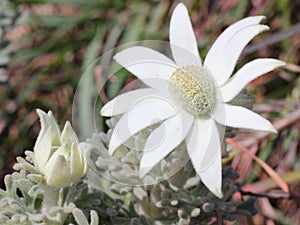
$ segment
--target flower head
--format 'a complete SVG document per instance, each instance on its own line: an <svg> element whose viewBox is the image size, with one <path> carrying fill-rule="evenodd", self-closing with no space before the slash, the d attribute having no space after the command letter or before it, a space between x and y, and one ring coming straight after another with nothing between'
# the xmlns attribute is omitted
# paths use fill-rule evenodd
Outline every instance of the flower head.
<svg viewBox="0 0 300 225"><path fill-rule="evenodd" d="M166 156L183 141L185 141L188 153L195 170L203 182L210 191L220 198L222 197L221 184L221 144L226 126L276 132L271 123L257 114L243 107L229 104L231 100L243 89L245 85L257 77L284 65L284 62L269 58L256 59L248 63L231 76L237 61L244 47L259 33L268 30L267 26L259 24L264 17L260 16L249 17L239 21L230 26L219 36L210 49L203 63L199 55L196 40L186 7L181 2L175 9L172 15L170 25L170 44L173 60L154 50L143 47L134 47L128 48L116 54L114 59L150 87L128 92L117 97L105 105L100 112L104 116L114 116L120 114L124 114L118 122L114 130L110 141L109 150L111 154L134 134L151 125L160 122L159 126L152 132L145 143L143 155L140 162L140 176L143 177L147 173L162 159ZM160 143L156 145L157 137L165 136Z"/></svg>
<svg viewBox="0 0 300 225"><path fill-rule="evenodd" d="M85 143L80 143L76 135L69 122L66 123L62 132L60 130L56 121L53 116L52 112L50 110L47 114L41 110L37 110L37 113L40 119L41 125L41 129L34 147L33 161L38 170L44 175L47 184L58 188L67 186L81 178L85 173L87 169L87 165L83 156L83 153L87 153L90 149L90 145Z"/></svg>

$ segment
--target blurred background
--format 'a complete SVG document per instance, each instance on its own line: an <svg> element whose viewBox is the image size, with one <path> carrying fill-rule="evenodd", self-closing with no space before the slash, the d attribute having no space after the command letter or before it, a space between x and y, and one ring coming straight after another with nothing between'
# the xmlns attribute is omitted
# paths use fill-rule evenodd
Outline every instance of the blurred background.
<svg viewBox="0 0 300 225"><path fill-rule="evenodd" d="M103 53L122 44L143 40L168 40L168 29L170 16L178 1L104 0L1 0L0 6L0 178L2 187L4 174L11 173L16 156L23 155L25 149L32 149L40 128L35 109L52 110L61 124L72 118L72 107L73 99L79 80L90 64ZM263 57L277 58L288 63L287 67L265 75L248 85L248 90L255 95L254 110L271 120L279 131L277 135L268 136L264 133L237 132L235 139L263 160L279 174L289 186L291 194L286 194L277 187L277 183L266 174L259 164L253 161L248 155L235 151L226 162L242 175L238 181L245 185L245 190L267 196L258 198L257 205L261 212L253 218L241 218L242 224L300 224L300 79L300 0L198 0L196 1L183 1L188 7L202 58L216 38L227 26L246 16L263 15L267 17L264 23L270 26L270 31L257 36L244 51L237 68L254 58ZM120 76L113 77L106 86L97 103L99 107L109 99L113 98L126 84L136 78L125 72ZM83 107L80 124L88 130L90 125L88 114L90 100ZM100 71L95 68L92 78L98 86L104 80ZM90 96L88 82L82 85L81 98L89 100ZM105 122L99 117L99 127L105 130ZM108 66L111 62L107 60L100 63L103 67Z"/></svg>

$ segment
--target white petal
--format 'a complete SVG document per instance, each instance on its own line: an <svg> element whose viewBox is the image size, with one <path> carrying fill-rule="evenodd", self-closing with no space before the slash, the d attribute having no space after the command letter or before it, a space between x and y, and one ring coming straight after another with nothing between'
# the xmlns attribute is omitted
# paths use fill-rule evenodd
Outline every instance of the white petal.
<svg viewBox="0 0 300 225"><path fill-rule="evenodd" d="M248 17L238 21L227 28L223 31L213 44L206 56L204 64L208 66L208 67L212 67L216 64L215 63L220 61L221 59L221 54L228 42L238 31L250 25L255 25L260 23L265 17L263 16L256 16L252 17Z"/></svg>
<svg viewBox="0 0 300 225"><path fill-rule="evenodd" d="M174 105L169 101L165 99L157 97L153 97L151 98L147 98L140 101L136 103L130 111L122 116L116 125L111 138L109 146L109 153L111 154L121 145L125 142L133 135L145 128L162 121L172 116L177 115L178 111Z"/></svg>
<svg viewBox="0 0 300 225"><path fill-rule="evenodd" d="M50 186L53 186L59 188L64 187L70 185L71 181L70 172L70 168L68 163L65 157L61 155L58 155L53 161L51 165L51 167L49 167L48 173L45 175L47 184Z"/></svg>
<svg viewBox="0 0 300 225"><path fill-rule="evenodd" d="M116 97L112 100L103 106L100 112L102 116L104 116L108 117L117 115L122 114L126 112L131 108L133 104L139 101L147 96L154 95L157 93L154 89L150 88L143 88L145 89L140 89L132 91L127 92Z"/></svg>
<svg viewBox="0 0 300 225"><path fill-rule="evenodd" d="M267 131L277 133L276 129L273 126L269 121L257 114L243 107L239 106L235 106L224 103L218 103L218 104L212 116L218 122L224 125L232 127L241 128L252 129L256 130Z"/></svg>
<svg viewBox="0 0 300 225"><path fill-rule="evenodd" d="M187 9L183 3L179 3L173 12L170 23L170 40L173 57L175 61L178 65L197 64L201 65L201 59L199 55L197 44L193 29L188 13Z"/></svg>
<svg viewBox="0 0 300 225"><path fill-rule="evenodd" d="M60 145L60 129L53 115L52 111L48 111L48 113L46 113L43 111L39 109L36 109L37 113L40 119L41 127L40 134L44 133L50 126L52 130L54 136L53 137L52 143L55 147L56 146ZM39 135L36 142L39 142Z"/></svg>
<svg viewBox="0 0 300 225"><path fill-rule="evenodd" d="M220 89L222 96L224 102L227 102L231 100L251 81L260 76L277 68L285 65L285 63L279 60L266 58L267 59L257 59L250 62L245 65L239 70L237 72L228 83L227 83L222 87Z"/></svg>
<svg viewBox="0 0 300 225"><path fill-rule="evenodd" d="M204 170L199 171L198 173L201 179L201 180L210 191L219 198L223 198L222 189L222 170L221 153L221 149L213 149L213 148L209 150L215 151L215 153L216 153L214 158L207 158L208 162L210 162L210 165ZM202 160L205 161L206 159ZM214 154L210 155L213 156L213 155Z"/></svg>
<svg viewBox="0 0 300 225"><path fill-rule="evenodd" d="M38 137L38 141L36 141L34 148L34 156L33 160L36 167L43 173L45 172L45 165L49 158L51 153L52 147L52 141L54 137L54 133L50 126L42 134L41 131Z"/></svg>
<svg viewBox="0 0 300 225"><path fill-rule="evenodd" d="M61 143L66 142L68 142L70 144L73 142L78 143L79 143L79 142L78 138L69 121L66 122L61 135Z"/></svg>
<svg viewBox="0 0 300 225"><path fill-rule="evenodd" d="M222 59L222 53L230 40L237 32L246 27L252 25L258 24L266 17L262 16L255 16L251 17L248 17L244 19L238 21L228 27L224 30L213 44L209 50L205 58L204 63L208 68L212 68L216 66Z"/></svg>
<svg viewBox="0 0 300 225"><path fill-rule="evenodd" d="M75 181L83 176L85 171L85 162L83 156L80 151L79 146L77 143L73 142L71 145L70 165L70 176L71 180Z"/></svg>
<svg viewBox="0 0 300 225"><path fill-rule="evenodd" d="M172 117L164 122L157 128L151 133L144 147L144 151L140 163L140 177L144 177L144 175L148 173L156 164L170 153L175 148L183 141L191 127L194 117L185 111L181 111L177 116Z"/></svg>
<svg viewBox="0 0 300 225"><path fill-rule="evenodd" d="M85 142L80 142L78 146L80 151L82 155L82 160L84 164L84 173L83 171L84 175L87 171L88 167L88 163L90 160L90 155L93 149L93 145L89 144Z"/></svg>
<svg viewBox="0 0 300 225"><path fill-rule="evenodd" d="M144 47L137 46L135 47L131 47L124 50L116 54L114 58L118 63L129 71L141 80L147 85L156 88L155 84L159 83L161 79L166 81L176 68L177 67L171 59L160 53L152 49Z"/></svg>
<svg viewBox="0 0 300 225"><path fill-rule="evenodd" d="M206 137L211 137L212 133L213 126L214 120L210 119L205 120L197 118L196 117L191 130L186 138L186 143L189 156L194 167L196 171L199 170L201 163L206 151L208 150L208 145L210 140L211 139Z"/></svg>
<svg viewBox="0 0 300 225"><path fill-rule="evenodd" d="M232 25L235 26L231 29L227 28L224 32L224 38L223 36L223 32L220 36L216 41L216 42L209 51L206 57L204 64L210 71L216 80L219 86L225 83L228 79L231 74L238 59L242 51L247 44L251 40L258 34L268 29L268 27L264 25L252 25L252 24L245 26L245 23L239 24L237 23ZM253 22L258 23L264 17L253 17L255 18Z"/></svg>
<svg viewBox="0 0 300 225"><path fill-rule="evenodd" d="M220 198L222 197L221 184L221 162L217 159L221 157L221 142L220 138L224 138L224 127L219 131L214 120L210 118L208 119L201 119L199 118L194 121L193 127L186 139L187 148L189 156L196 172L197 172L205 186L218 197Z"/></svg>

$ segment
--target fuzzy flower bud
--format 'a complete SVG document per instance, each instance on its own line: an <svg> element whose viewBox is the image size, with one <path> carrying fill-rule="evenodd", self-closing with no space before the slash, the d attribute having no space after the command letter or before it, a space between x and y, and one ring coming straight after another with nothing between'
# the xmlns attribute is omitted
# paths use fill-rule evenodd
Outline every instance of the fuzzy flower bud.
<svg viewBox="0 0 300 225"><path fill-rule="evenodd" d="M57 123L53 116L52 112L50 110L47 114L41 110L37 110L37 113L40 119L41 125L41 129L34 147L34 156L33 158L34 164L37 168L44 176L47 184L51 186L59 188L67 186L81 178L85 173L87 169L87 165L83 156L83 152L85 154L90 151L91 147L90 145L84 142L80 143L70 123L67 121L62 132L61 132Z"/></svg>

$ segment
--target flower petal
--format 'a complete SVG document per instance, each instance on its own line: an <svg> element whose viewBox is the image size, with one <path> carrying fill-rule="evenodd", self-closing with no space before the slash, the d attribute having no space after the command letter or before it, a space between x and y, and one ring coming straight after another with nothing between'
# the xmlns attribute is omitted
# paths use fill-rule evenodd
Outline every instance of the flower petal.
<svg viewBox="0 0 300 225"><path fill-rule="evenodd" d="M53 131L51 127L48 127L46 131L42 133L40 132L40 133L33 149L34 151L34 159L33 157L34 164L43 174L45 171L45 165L49 158L51 153L53 136L54 136Z"/></svg>
<svg viewBox="0 0 300 225"><path fill-rule="evenodd" d="M219 131L214 120L210 118L208 119L203 119L197 118L194 122L193 127L186 139L186 142L188 153L195 170L200 177L205 186L213 193L218 197L222 199L221 182L221 169L221 161L219 160L221 157L221 142L220 138L223 138L225 129L224 127Z"/></svg>
<svg viewBox="0 0 300 225"><path fill-rule="evenodd" d="M157 84L159 84L160 80L167 80L176 68L177 67L172 60L167 57L159 52L149 48L138 46L134 46L136 47L131 47L124 50L116 54L114 58L119 64L125 68L142 81L147 85L155 88Z"/></svg>
<svg viewBox="0 0 300 225"><path fill-rule="evenodd" d="M125 142L132 136L143 129L166 119L177 114L178 111L172 102L157 96L149 97L136 103L129 112L123 115L117 123L112 135L109 146L109 153L111 154L121 145Z"/></svg>
<svg viewBox="0 0 300 225"><path fill-rule="evenodd" d="M219 37L215 42L209 51L205 59L204 64L210 71L216 80L219 86L223 84L227 81L233 70L236 62L243 49L248 43L251 40L258 34L268 29L268 27L264 25L256 25L265 17L260 16L254 17L247 18L236 23L227 28Z"/></svg>
<svg viewBox="0 0 300 225"><path fill-rule="evenodd" d="M59 188L70 185L71 181L70 176L70 168L68 163L64 156L60 155L58 155L52 163L51 167L49 167L49 171L46 176L46 181L49 186L53 186Z"/></svg>
<svg viewBox="0 0 300 225"><path fill-rule="evenodd" d="M114 116L125 113L125 112L129 111L129 110L135 102L139 101L147 96L151 95L155 95L156 92L155 89L149 88L142 88L144 89L139 89L132 91L127 92L116 97L112 100L104 105L101 110L101 115L107 117Z"/></svg>
<svg viewBox="0 0 300 225"><path fill-rule="evenodd" d="M269 121L257 114L243 107L239 106L235 106L224 103L218 103L218 104L212 116L216 121L224 125L232 127L241 128L252 129L256 130L267 131L275 133L277 133L276 129L273 126Z"/></svg>
<svg viewBox="0 0 300 225"><path fill-rule="evenodd" d="M61 135L61 143L66 142L68 142L70 144L73 142L78 143L79 143L79 142L78 138L69 121L66 122Z"/></svg>
<svg viewBox="0 0 300 225"><path fill-rule="evenodd" d="M170 41L172 53L174 59L177 64L182 66L190 64L196 64L201 65L201 59L199 55L197 44L193 29L188 13L187 9L183 3L179 3L173 12L170 23Z"/></svg>
<svg viewBox="0 0 300 225"><path fill-rule="evenodd" d="M201 180L210 191L219 198L223 198L222 189L222 168L221 155L221 151L220 147L219 149L212 148L210 150L217 154L214 155L213 153L208 157L203 159L203 161L208 162L211 164L204 169L206 170L202 169L198 173L201 179Z"/></svg>
<svg viewBox="0 0 300 225"><path fill-rule="evenodd" d="M75 181L79 179L84 175L85 169L85 162L83 156L80 151L79 146L77 143L73 142L71 146L70 165L70 179L73 181Z"/></svg>
<svg viewBox="0 0 300 225"><path fill-rule="evenodd" d="M194 117L188 113L182 110L179 114L169 119L164 122L157 128L151 133L145 144L144 149L143 155L140 162L140 177L144 177L156 164L166 156L183 141L191 127L193 122Z"/></svg>
<svg viewBox="0 0 300 225"><path fill-rule="evenodd" d="M260 76L277 68L285 65L285 62L279 60L267 58L263 59L257 59L250 62L245 65L239 70L237 72L228 83L226 83L222 88L221 86L220 90L224 102L227 102L231 100L251 81Z"/></svg>
<svg viewBox="0 0 300 225"><path fill-rule="evenodd" d="M45 131L46 131L50 126L54 135L53 137L52 144L55 146L59 146L60 144L60 129L53 115L52 111L48 111L48 113L46 113L43 111L39 109L36 110L39 117L40 118L41 128L40 134L41 134ZM39 135L36 142L39 142Z"/></svg>
<svg viewBox="0 0 300 225"><path fill-rule="evenodd" d="M78 146L83 158L82 161L83 159L84 167L84 173L83 171L84 175L87 171L88 167L88 163L90 160L90 154L92 151L93 147L94 146L85 142L80 142Z"/></svg>
<svg viewBox="0 0 300 225"><path fill-rule="evenodd" d="M212 67L216 64L215 63L221 60L221 54L223 50L231 38L240 30L248 26L253 25L259 24L266 17L262 16L255 16L251 17L248 17L238 21L226 28L215 41L208 52L206 56L204 64L208 66L208 67Z"/></svg>
<svg viewBox="0 0 300 225"><path fill-rule="evenodd" d="M39 134L35 143L34 150L34 163L41 172L44 172L44 168L46 163L50 156L52 148L52 146L59 146L60 144L60 130L58 125L56 121L53 116L52 112L50 111L47 113L39 109L36 109L37 113L40 119L41 127Z"/></svg>
<svg viewBox="0 0 300 225"><path fill-rule="evenodd" d="M195 169L195 171L199 170L201 163L206 151L208 150L208 147L210 139L206 137L211 137L212 131L212 127L214 122L212 119L204 120L199 118L195 118L192 128L186 138L186 144L188 153L192 163Z"/></svg>

